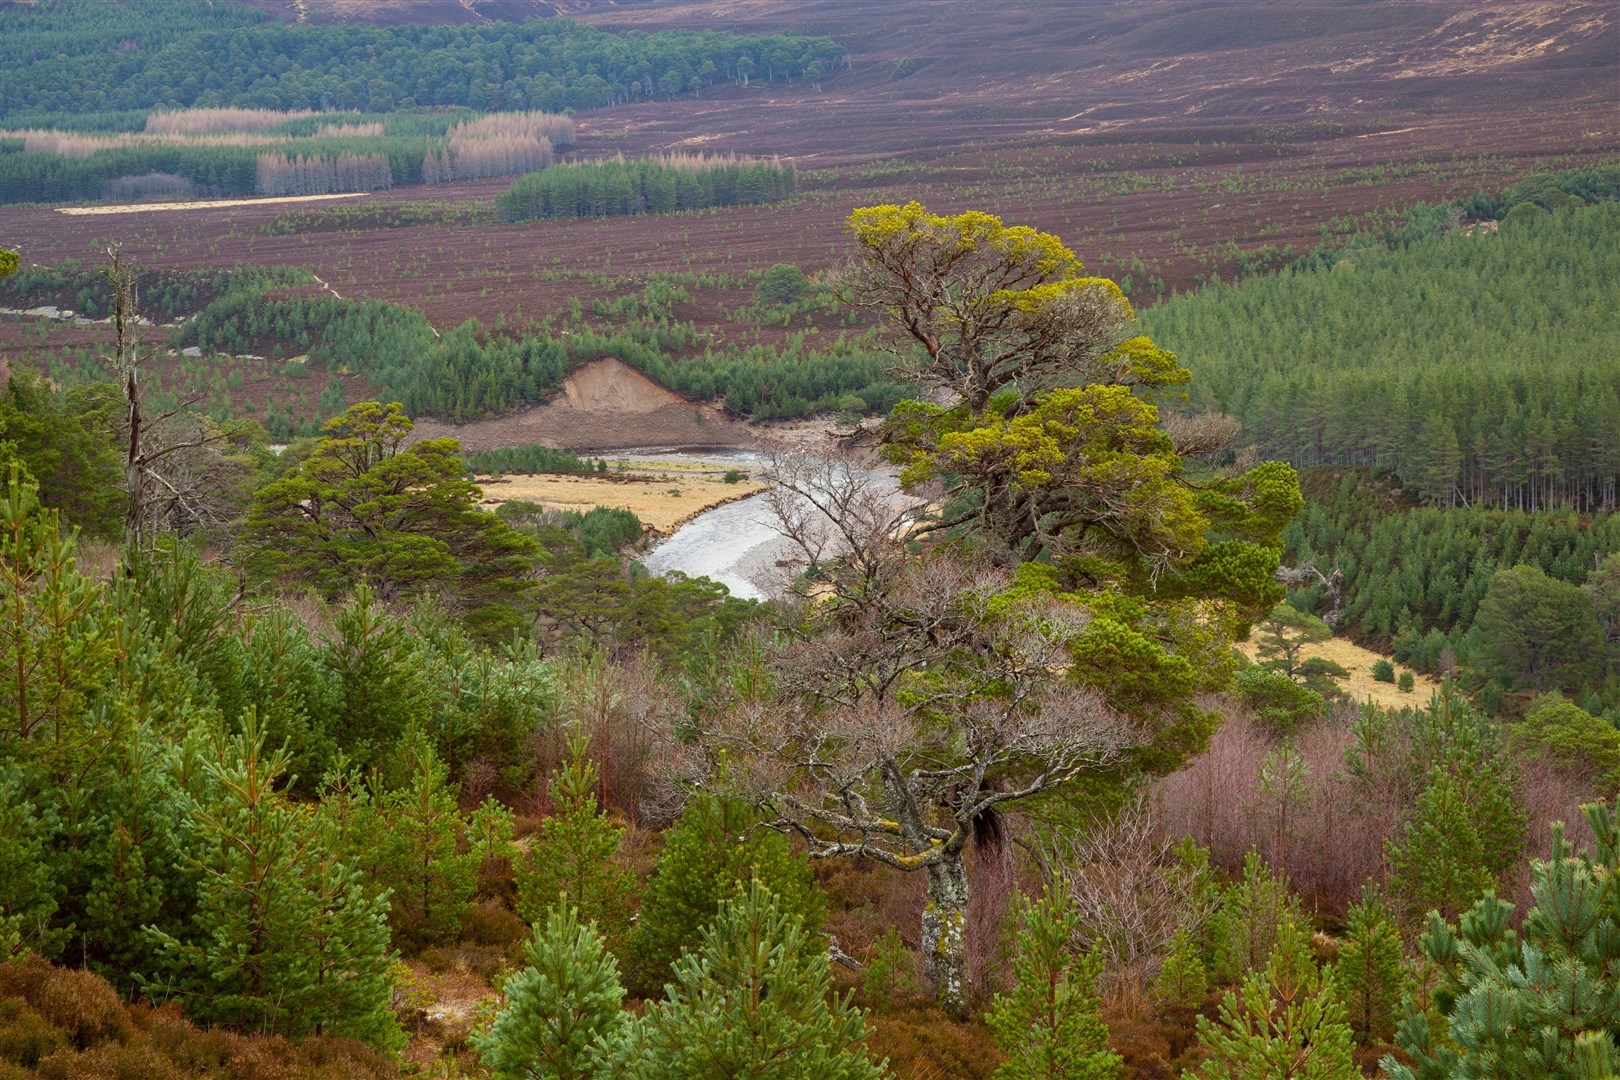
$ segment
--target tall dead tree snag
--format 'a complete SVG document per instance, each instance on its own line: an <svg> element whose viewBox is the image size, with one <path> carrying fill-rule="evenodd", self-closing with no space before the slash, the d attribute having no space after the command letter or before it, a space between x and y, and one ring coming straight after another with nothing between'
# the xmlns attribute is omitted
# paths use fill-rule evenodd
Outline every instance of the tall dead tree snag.
<svg viewBox="0 0 1620 1080"><path fill-rule="evenodd" d="M145 402L145 369L159 349L142 350L139 331L143 321L138 313L138 271L133 262L124 256L119 243L107 247L104 272L113 290L114 350L108 364L123 392L126 405L124 471L127 502L124 533L126 553L136 563L149 550L157 533L171 529L192 530L218 523L221 516L217 503L219 480L211 475L217 455L197 453L224 440L224 434L189 410L202 396L182 400L161 414L149 415Z"/></svg>
<svg viewBox="0 0 1620 1080"><path fill-rule="evenodd" d="M141 467L144 424L140 378L141 360L136 331L137 276L134 266L124 258L119 243L107 248L107 265L104 271L113 289L113 324L115 335L115 350L110 364L123 389L126 406L126 439L124 469L127 501L124 532L125 548L131 551L140 551L145 515L144 499L145 485Z"/></svg>

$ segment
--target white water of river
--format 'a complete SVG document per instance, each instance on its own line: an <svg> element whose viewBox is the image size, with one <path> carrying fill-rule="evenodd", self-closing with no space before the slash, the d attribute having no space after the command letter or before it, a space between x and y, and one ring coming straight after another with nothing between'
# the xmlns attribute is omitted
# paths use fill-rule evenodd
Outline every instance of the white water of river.
<svg viewBox="0 0 1620 1080"><path fill-rule="evenodd" d="M774 518L764 492L702 513L657 546L642 562L649 570L663 575L676 570L691 577L706 576L727 586L734 596L764 600L785 582L788 570L776 565L780 561L792 564L795 548L770 526Z"/></svg>
<svg viewBox="0 0 1620 1080"><path fill-rule="evenodd" d="M761 601L781 594L803 565L802 552L773 528L776 519L765 492L703 512L683 526L641 560L648 570L660 574L679 572L691 577L706 577L726 585L734 596ZM756 471L765 464L763 455L744 451L725 453L691 453L668 456L726 467L746 466ZM888 473L861 472L893 489L896 481ZM635 452L626 452L626 456L647 457Z"/></svg>

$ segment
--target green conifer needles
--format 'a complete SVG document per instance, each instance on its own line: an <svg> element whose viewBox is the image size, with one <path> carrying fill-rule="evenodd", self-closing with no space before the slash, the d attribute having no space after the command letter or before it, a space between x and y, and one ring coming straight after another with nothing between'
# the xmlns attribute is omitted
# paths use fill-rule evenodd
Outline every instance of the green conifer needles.
<svg viewBox="0 0 1620 1080"><path fill-rule="evenodd" d="M615 961L592 924L581 924L573 907L553 906L524 949L527 966L509 978L503 988L508 1002L489 1030L471 1038L498 1080L584 1080L604 1074L614 1049L631 1021L619 1006L624 995Z"/></svg>
<svg viewBox="0 0 1620 1080"><path fill-rule="evenodd" d="M1277 942L1264 969L1247 974L1238 993L1227 992L1219 1008L1219 1024L1200 1016L1197 1036L1211 1056L1197 1072L1186 1074L1192 1080L1349 1080L1360 1075L1352 1063L1353 1037L1332 982L1323 979L1311 955L1306 931L1290 920L1278 926Z"/></svg>
<svg viewBox="0 0 1620 1080"><path fill-rule="evenodd" d="M1081 922L1067 890L1059 880L1038 900L1017 896L1010 917L1017 929L1013 990L997 995L985 1019L1007 1059L994 1074L994 1080L1111 1080L1122 1075L1123 1060L1108 1048L1108 1030L1101 1018L1095 982L1101 963L1093 954L1075 952L1069 945Z"/></svg>
<svg viewBox="0 0 1620 1080"><path fill-rule="evenodd" d="M1582 807L1596 839L1591 850L1575 853L1563 837L1562 825L1553 826L1551 859L1532 862L1534 904L1517 933L1508 928L1512 905L1488 892L1453 926L1434 913L1421 940L1423 952L1442 969L1442 984L1435 993L1439 1016L1422 1013L1409 998L1396 1039L1413 1064L1386 1057L1381 1065L1393 1080L1447 1080L1491 1076L1535 1077L1541 1080L1606 1080L1620 1073L1620 908L1620 830L1613 807L1601 802Z"/></svg>

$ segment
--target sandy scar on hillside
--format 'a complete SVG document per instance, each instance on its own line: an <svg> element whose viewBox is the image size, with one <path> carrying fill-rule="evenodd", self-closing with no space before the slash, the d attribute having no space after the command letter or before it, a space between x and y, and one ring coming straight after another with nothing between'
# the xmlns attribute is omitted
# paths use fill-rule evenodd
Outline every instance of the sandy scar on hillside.
<svg viewBox="0 0 1620 1080"><path fill-rule="evenodd" d="M565 378L559 392L549 400L507 415L454 424L420 419L415 432L417 438L455 437L467 452L535 444L581 451L602 451L660 446L677 447L747 447L757 440L754 432L713 404L687 400L615 357L601 357L574 368Z"/></svg>
<svg viewBox="0 0 1620 1080"><path fill-rule="evenodd" d="M753 481L726 483L716 478L615 479L555 474L510 475L498 480L482 476L478 480L484 491L483 506L491 508L510 501L529 501L557 509L583 511L599 506L632 510L645 525L666 536L692 518L709 509L763 491L768 485Z"/></svg>
<svg viewBox="0 0 1620 1080"><path fill-rule="evenodd" d="M370 192L352 192L311 195L164 203L130 204L102 206L58 208L57 212L67 215L78 216L165 211L178 211L307 202L362 197Z"/></svg>

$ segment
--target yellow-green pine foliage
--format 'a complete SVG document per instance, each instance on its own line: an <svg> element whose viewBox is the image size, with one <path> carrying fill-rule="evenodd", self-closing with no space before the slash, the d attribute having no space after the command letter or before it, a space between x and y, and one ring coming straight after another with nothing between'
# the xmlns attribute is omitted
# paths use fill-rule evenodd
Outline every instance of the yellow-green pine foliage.
<svg viewBox="0 0 1620 1080"><path fill-rule="evenodd" d="M805 920L787 910L757 878L721 905L713 922L703 930L699 946L675 962L668 1000L651 1003L623 1046L615 1075L630 1080L711 1080L722 1077L747 1077L751 1080L877 1080L887 1074L884 1064L872 1061L862 1044L867 1032L864 1013L850 1004L849 995L834 993L825 944Z"/></svg>
<svg viewBox="0 0 1620 1080"><path fill-rule="evenodd" d="M626 982L631 992L644 997L656 996L673 973L673 965L682 952L696 946L722 906L753 878L762 883L773 895L772 903L803 923L803 933L794 938L807 950L826 952L819 936L827 905L805 859L795 853L784 837L772 831L756 829L757 817L748 807L707 794L696 795L666 836L666 846L643 893L641 910L626 953Z"/></svg>
<svg viewBox="0 0 1620 1080"><path fill-rule="evenodd" d="M490 1028L470 1039L498 1080L582 1080L607 1075L606 1068L630 1019L619 1007L624 995L615 961L595 928L571 908L558 903L546 911L523 950L527 965L500 985L506 1001Z"/></svg>
<svg viewBox="0 0 1620 1080"><path fill-rule="evenodd" d="M591 924L616 955L621 955L628 941L636 888L635 876L617 860L625 828L599 812L596 796L598 767L586 755L588 740L577 736L569 740L569 758L553 775L551 789L556 805L555 812L543 821L529 853L517 862L518 913L528 922L539 924L550 907L560 902L577 911L580 918Z"/></svg>
<svg viewBox="0 0 1620 1080"><path fill-rule="evenodd" d="M1380 1064L1393 1080L1462 1080L1485 1076L1535 1077L1550 1080L1604 1080L1620 1072L1620 1050L1614 1039L1620 1028L1620 829L1613 806L1596 802L1582 807L1595 839L1591 849L1577 852L1564 840L1562 823L1553 824L1550 859L1532 861L1532 905L1517 933L1510 926L1513 905L1486 891L1454 926L1432 912L1421 944L1424 954L1442 970L1442 982L1433 995L1441 1016L1426 1015L1409 997L1396 1039L1411 1064L1387 1056Z"/></svg>
<svg viewBox="0 0 1620 1080"><path fill-rule="evenodd" d="M1209 988L1208 973L1198 945L1192 934L1181 928L1173 937L1159 973L1153 983L1152 992L1153 1000L1162 1008L1196 1010L1203 1004Z"/></svg>
<svg viewBox="0 0 1620 1080"><path fill-rule="evenodd" d="M177 934L151 930L161 950L158 972L136 975L146 997L179 999L189 1019L246 1030L295 1036L317 1033L358 1038L380 1048L398 1049L405 1041L390 1007L390 952L388 945L387 900L331 845L325 823L291 802L281 788L287 760L285 749L267 750L253 710L246 712L242 734L195 737L188 749L192 794L175 806L191 830L199 881L192 918Z"/></svg>
<svg viewBox="0 0 1620 1080"><path fill-rule="evenodd" d="M409 951L456 940L476 889L476 876L483 854L475 850L460 850L465 823L458 807L459 785L452 783L426 736L419 730L411 731L396 750L406 771L407 783L377 798L378 827L372 836L377 849L373 865L378 885L390 890L390 921L397 943Z"/></svg>
<svg viewBox="0 0 1620 1080"><path fill-rule="evenodd" d="M1331 980L1324 980L1311 954L1307 930L1290 920L1277 926L1276 945L1264 968L1246 974L1239 992L1226 992L1220 1005L1218 1023L1198 1017L1198 1040L1210 1056L1197 1071L1184 1074L1191 1080L1351 1080L1361 1075L1352 1062L1353 1037Z"/></svg>

